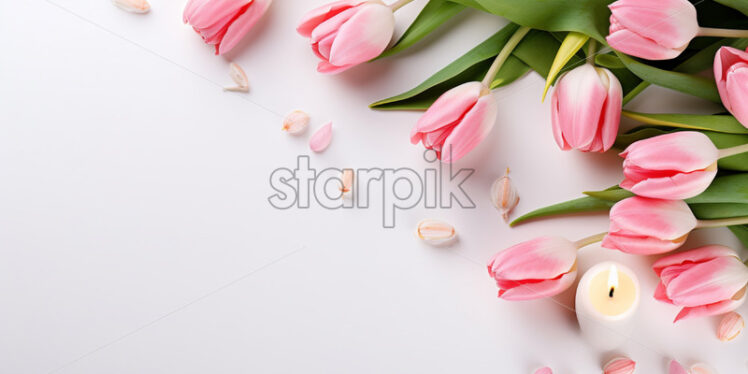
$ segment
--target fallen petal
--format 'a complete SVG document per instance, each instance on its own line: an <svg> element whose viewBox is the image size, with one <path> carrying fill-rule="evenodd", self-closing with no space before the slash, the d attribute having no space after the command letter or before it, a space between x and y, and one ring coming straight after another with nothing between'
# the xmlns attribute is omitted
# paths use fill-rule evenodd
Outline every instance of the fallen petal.
<svg viewBox="0 0 748 374"><path fill-rule="evenodd" d="M247 76L243 69L237 64L232 62L230 65L229 75L236 84L236 87L228 87L224 88L225 91L244 92L249 92L249 85Z"/></svg>
<svg viewBox="0 0 748 374"><path fill-rule="evenodd" d="M149 12L150 8L149 3L145 0L112 0L113 4L123 10L134 13L139 13L141 14Z"/></svg>
<svg viewBox="0 0 748 374"><path fill-rule="evenodd" d="M492 184L491 191L491 196L492 202L496 208L502 212L502 216L506 222L509 220L509 215L519 202L519 196L516 189L508 175L509 173L509 168L507 169L504 176L498 179Z"/></svg>
<svg viewBox="0 0 748 374"><path fill-rule="evenodd" d="M547 367L544 367L537 370L536 370L534 374L552 374L552 372L551 368Z"/></svg>
<svg viewBox="0 0 748 374"><path fill-rule="evenodd" d="M304 112L299 110L295 110L287 115L284 119L283 124L282 130L287 132L291 134L298 134L304 132L307 128L309 123L310 117Z"/></svg>
<svg viewBox="0 0 748 374"><path fill-rule="evenodd" d="M698 363L691 366L690 370L690 374L717 374L717 372L713 369L705 364L701 363Z"/></svg>
<svg viewBox="0 0 748 374"><path fill-rule="evenodd" d="M330 122L319 129L314 133L310 139L309 144L311 150L315 152L321 152L325 150L329 145L331 141L332 135L332 123Z"/></svg>
<svg viewBox="0 0 748 374"><path fill-rule="evenodd" d="M634 373L636 364L634 361L626 357L618 357L620 358L615 358L608 362L603 368L604 374L630 374Z"/></svg>
<svg viewBox="0 0 748 374"><path fill-rule="evenodd" d="M742 316L735 312L730 312L723 317L718 326L717 335L719 339L724 342L730 341L736 338L742 331L745 326L744 320Z"/></svg>
<svg viewBox="0 0 748 374"><path fill-rule="evenodd" d="M671 360L670 362L668 374L688 374L688 373L684 367L679 363L675 360Z"/></svg>
<svg viewBox="0 0 748 374"><path fill-rule="evenodd" d="M344 169L341 176L342 185L340 189L341 193L343 197L350 197L352 194L353 185L354 177L354 173L353 169Z"/></svg>
<svg viewBox="0 0 748 374"><path fill-rule="evenodd" d="M417 229L417 236L422 240L431 244L441 244L449 242L456 237L456 230L450 224L436 220L427 219L419 222Z"/></svg>

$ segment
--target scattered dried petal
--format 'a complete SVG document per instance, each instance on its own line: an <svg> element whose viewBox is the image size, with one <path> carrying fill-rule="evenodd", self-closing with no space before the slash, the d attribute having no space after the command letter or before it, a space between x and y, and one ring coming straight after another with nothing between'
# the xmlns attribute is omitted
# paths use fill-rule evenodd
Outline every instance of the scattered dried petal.
<svg viewBox="0 0 748 374"><path fill-rule="evenodd" d="M745 326L744 320L742 316L735 312L730 312L724 316L719 324L718 328L717 335L720 340L724 342L730 341L736 338L742 331Z"/></svg>
<svg viewBox="0 0 748 374"><path fill-rule="evenodd" d="M684 367L679 363L675 360L671 360L670 362L668 374L688 374L688 373Z"/></svg>
<svg viewBox="0 0 748 374"><path fill-rule="evenodd" d="M552 374L552 372L551 368L547 367L544 367L537 370L536 370L534 374Z"/></svg>
<svg viewBox="0 0 748 374"><path fill-rule="evenodd" d="M691 366L690 370L690 374L717 374L717 372L713 369L705 364L701 363L698 363Z"/></svg>
<svg viewBox="0 0 748 374"><path fill-rule="evenodd" d="M456 232L453 226L447 223L435 220L427 219L419 222L417 229L417 234L420 239L435 245L449 242L456 237Z"/></svg>
<svg viewBox="0 0 748 374"><path fill-rule="evenodd" d="M134 13L139 13L141 14L149 12L150 8L149 3L145 0L112 0L113 4L123 10Z"/></svg>
<svg viewBox="0 0 748 374"><path fill-rule="evenodd" d="M291 134L299 134L303 132L307 129L310 119L310 117L304 112L300 110L295 110L290 113L284 118L282 130L287 132Z"/></svg>
<svg viewBox="0 0 748 374"><path fill-rule="evenodd" d="M606 364L603 368L604 374L630 374L634 373L636 364L634 361L626 357L619 357L613 359Z"/></svg>
<svg viewBox="0 0 748 374"><path fill-rule="evenodd" d="M352 196L353 183L354 179L354 173L353 169L344 169L342 173L341 178L342 184L340 190L343 197L348 197Z"/></svg>
<svg viewBox="0 0 748 374"><path fill-rule="evenodd" d="M519 196L516 189L508 175L510 170L507 168L505 175L494 182L491 188L491 198L495 207L500 210L505 221L508 221L509 215L519 202Z"/></svg>
<svg viewBox="0 0 748 374"><path fill-rule="evenodd" d="M246 74L242 68L237 64L232 62L230 65L229 75L236 84L236 87L225 87L224 90L226 91L241 92L249 92L249 83Z"/></svg>
<svg viewBox="0 0 748 374"><path fill-rule="evenodd" d="M314 133L310 139L309 144L311 150L315 152L321 152L325 150L329 145L331 141L332 135L332 123L328 123L319 129Z"/></svg>

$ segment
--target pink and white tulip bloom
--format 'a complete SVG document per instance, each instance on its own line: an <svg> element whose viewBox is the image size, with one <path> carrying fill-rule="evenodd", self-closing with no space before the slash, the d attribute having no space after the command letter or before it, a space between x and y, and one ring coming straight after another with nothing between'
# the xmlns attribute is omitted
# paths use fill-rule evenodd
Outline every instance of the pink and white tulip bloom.
<svg viewBox="0 0 748 374"><path fill-rule="evenodd" d="M553 93L551 105L553 133L557 143L562 150L576 149L586 152L604 152L611 148L615 141L619 126L622 107L622 87L616 76L606 69L595 67L589 64L585 64L570 71L560 78Z"/></svg>
<svg viewBox="0 0 748 374"><path fill-rule="evenodd" d="M575 280L577 275L576 257L578 248L575 243L560 237L542 237L518 244L494 255L488 263L488 272L495 281L500 289L498 295L502 299L515 301L535 299L557 295L571 286Z"/></svg>
<svg viewBox="0 0 748 374"><path fill-rule="evenodd" d="M243 37L255 24L262 16L270 5L272 0L189 0L183 12L183 22L190 24L197 33L201 35L206 44L215 45L215 54L221 55L226 53L236 46Z"/></svg>
<svg viewBox="0 0 748 374"><path fill-rule="evenodd" d="M493 93L479 82L468 82L454 88L441 95L420 118L412 130L410 135L412 144L422 143L426 148L434 150L442 161L448 163L455 162L464 156L479 144L488 134L495 124L498 112L498 108Z"/></svg>
<svg viewBox="0 0 748 374"><path fill-rule="evenodd" d="M672 255L662 258L654 263L653 269L661 281L655 292L655 299L682 307L674 322L688 318L723 314L734 310L744 302L748 283L748 267L743 263L732 249L717 245L712 245Z"/></svg>
<svg viewBox="0 0 748 374"><path fill-rule="evenodd" d="M686 199L699 195L707 189L717 174L717 162L720 156L719 151L707 136L699 132L685 131L662 135L638 141L630 145L621 155L625 159L623 164L624 180L619 186L641 196L654 198L679 200Z"/></svg>
<svg viewBox="0 0 748 374"><path fill-rule="evenodd" d="M380 1L354 0L344 0L331 3L313 10L306 14L297 28L297 32L302 36L310 38L313 52L322 60L317 66L317 70L322 73L338 73L376 57L384 51L390 42L394 31L395 21L392 9Z"/></svg>
<svg viewBox="0 0 748 374"><path fill-rule="evenodd" d="M611 208L610 215L610 228L602 243L603 247L633 254L650 255L668 252L680 247L686 240L689 233L697 227L698 221L686 203L681 200L667 200L653 199L635 196L620 201Z"/></svg>
<svg viewBox="0 0 748 374"><path fill-rule="evenodd" d="M698 24L696 8L687 0L618 0L609 5L611 11L609 35L605 38L612 48L630 55L650 60L662 60L673 59L682 53L694 37L699 33L700 29Z"/></svg>
<svg viewBox="0 0 748 374"><path fill-rule="evenodd" d="M714 67L714 74L721 99L724 105L736 118L744 126L748 128L748 51L742 51L731 47L723 46L718 51L715 56Z"/></svg>

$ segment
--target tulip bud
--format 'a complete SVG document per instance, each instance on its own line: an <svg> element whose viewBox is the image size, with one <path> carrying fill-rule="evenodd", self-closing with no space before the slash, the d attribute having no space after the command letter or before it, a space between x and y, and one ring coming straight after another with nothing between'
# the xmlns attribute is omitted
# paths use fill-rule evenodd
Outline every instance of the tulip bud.
<svg viewBox="0 0 748 374"><path fill-rule="evenodd" d="M635 372L636 363L632 360L626 357L618 357L620 358L615 358L608 362L603 368L603 374L631 374Z"/></svg>
<svg viewBox="0 0 748 374"><path fill-rule="evenodd" d="M411 132L411 143L416 145L420 142L428 149L436 151L437 157L446 163L455 162L464 156L474 148L486 137L493 127L498 113L498 109L493 94L479 82L468 82L454 88L441 95L420 118Z"/></svg>
<svg viewBox="0 0 748 374"><path fill-rule="evenodd" d="M635 196L620 201L613 206L610 211L610 228L602 243L603 248L616 249L627 253L649 255L663 253L673 250L684 244L689 234L697 225L697 220L686 203L681 200L667 200L653 199Z"/></svg>
<svg viewBox="0 0 748 374"><path fill-rule="evenodd" d="M427 219L422 221L418 224L416 233L419 238L427 243L436 245L448 243L456 237L456 230L450 224L435 220Z"/></svg>
<svg viewBox="0 0 748 374"><path fill-rule="evenodd" d="M745 325L743 317L739 314L735 312L730 312L723 317L718 327L717 334L719 340L725 342L730 341L736 338L742 331Z"/></svg>
<svg viewBox="0 0 748 374"><path fill-rule="evenodd" d="M651 60L665 60L674 58L681 54L699 31L696 8L688 0L618 0L609 5L611 11L609 35L605 39L611 47L627 54Z"/></svg>
<svg viewBox="0 0 748 374"><path fill-rule="evenodd" d="M390 42L394 32L395 22L392 9L385 5L380 1L350 0L344 0L331 3L313 10L306 14L296 30L299 34L310 39L313 51L322 61L317 65L317 70L322 73L338 73L379 56L386 48Z"/></svg>
<svg viewBox="0 0 748 374"><path fill-rule="evenodd" d="M284 119L283 124L282 130L295 135L304 132L307 128L310 120L309 115L304 112L299 110L295 110L287 115Z"/></svg>
<svg viewBox="0 0 748 374"><path fill-rule="evenodd" d="M741 261L732 249L717 245L712 245L664 257L654 263L653 269L661 281L655 291L654 297L658 300L682 307L674 322L687 318L723 314L738 308L745 300L748 281L748 268Z"/></svg>
<svg viewBox="0 0 748 374"><path fill-rule="evenodd" d="M621 187L632 192L636 195L653 198L675 200L687 199L698 195L707 189L717 174L717 162L719 158L719 151L709 138L701 132L684 131L654 137L638 141L630 145L621 155L625 159L623 165L624 181L620 183Z"/></svg>
<svg viewBox="0 0 748 374"><path fill-rule="evenodd" d="M505 221L508 221L510 212L517 206L519 200L519 196L516 189L508 175L509 173L509 168L507 169L504 176L498 179L492 184L491 191L491 197L493 205L502 212L502 216Z"/></svg>
<svg viewBox="0 0 748 374"><path fill-rule="evenodd" d="M576 278L577 273L576 258L578 248L576 244L566 239L558 237L542 237L518 244L496 254L489 260L488 267L489 274L495 281L500 290L498 296L506 300L527 300L553 296L562 292L572 285Z"/></svg>
<svg viewBox="0 0 748 374"><path fill-rule="evenodd" d="M720 96L724 105L736 118L744 126L748 128L748 88L748 49L746 52L730 47L724 46L716 53L714 63L714 74Z"/></svg>
<svg viewBox="0 0 748 374"><path fill-rule="evenodd" d="M238 0L232 1L210 0L189 0L183 12L183 22L190 24L197 33L201 35L205 43L215 46L215 54L221 55L226 53L236 46L243 37L263 15L271 4L271 0Z"/></svg>
<svg viewBox="0 0 748 374"><path fill-rule="evenodd" d="M551 105L553 133L558 146L563 150L576 149L586 152L604 152L611 148L616 138L619 126L623 94L621 85L616 76L606 69L595 67L589 64L585 64L572 70L560 77L553 94Z"/></svg>

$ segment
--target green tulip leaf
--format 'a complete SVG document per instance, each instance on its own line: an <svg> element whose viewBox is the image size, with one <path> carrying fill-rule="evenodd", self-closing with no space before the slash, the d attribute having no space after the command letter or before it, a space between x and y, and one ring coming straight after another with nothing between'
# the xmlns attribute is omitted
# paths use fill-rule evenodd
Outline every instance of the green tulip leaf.
<svg viewBox="0 0 748 374"><path fill-rule="evenodd" d="M745 248L748 248L748 225L742 225L738 226L730 226L729 228L733 233L741 242Z"/></svg>
<svg viewBox="0 0 748 374"><path fill-rule="evenodd" d="M410 47L422 39L440 26L448 20L465 9L465 5L460 4L445 0L430 0L427 4L397 42L392 47L381 54L378 58L390 56L400 52Z"/></svg>
<svg viewBox="0 0 748 374"><path fill-rule="evenodd" d="M743 204L748 204L748 173L741 173L732 175L719 177L715 179L706 191L695 197L685 200L690 204L720 203Z"/></svg>
<svg viewBox="0 0 748 374"><path fill-rule="evenodd" d="M622 69L626 67L621 60L617 56L609 54L599 54L595 56L595 64L609 69Z"/></svg>
<svg viewBox="0 0 748 374"><path fill-rule="evenodd" d="M529 220L553 216L580 213L601 212L608 211L613 204L612 202L607 201L591 197L583 197L577 199L553 205L543 208L535 210L520 217L511 222L510 226L514 226Z"/></svg>
<svg viewBox="0 0 748 374"><path fill-rule="evenodd" d="M576 32L569 32L565 38L557 52L547 77L542 97L544 101L548 90L562 69L579 50L586 44L589 39L589 36Z"/></svg>
<svg viewBox="0 0 748 374"><path fill-rule="evenodd" d="M748 134L748 128L745 127L731 115L704 115L682 114L652 114L627 111L623 111L623 115L632 119L648 124L652 125L672 127L696 130L707 130L717 132L736 134Z"/></svg>
<svg viewBox="0 0 748 374"><path fill-rule="evenodd" d="M676 71L671 71L657 68L635 60L623 54L617 52L618 56L628 69L644 81L698 97L721 104L721 100L715 83L713 80Z"/></svg>
<svg viewBox="0 0 748 374"><path fill-rule="evenodd" d="M488 70L493 60L509 39L520 26L509 24L501 30L414 88L404 93L370 104L371 108L383 110L425 110L442 94L448 90L460 84L471 81L480 81ZM491 87L503 86L512 82L528 72L530 68L514 56L510 56L502 67Z"/></svg>
<svg viewBox="0 0 748 374"><path fill-rule="evenodd" d="M741 12L746 15L748 15L748 3L744 0L714 0L717 2L729 7L737 10Z"/></svg>
<svg viewBox="0 0 748 374"><path fill-rule="evenodd" d="M634 196L634 194L630 192L619 187L615 188L601 191L585 191L584 194L588 196L611 202L615 203L626 198Z"/></svg>
<svg viewBox="0 0 748 374"><path fill-rule="evenodd" d="M748 204L732 203L706 203L704 204L691 204L690 207L695 216L699 219L707 220L714 219L719 219L739 217L743 217L748 216Z"/></svg>

